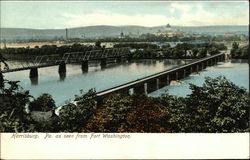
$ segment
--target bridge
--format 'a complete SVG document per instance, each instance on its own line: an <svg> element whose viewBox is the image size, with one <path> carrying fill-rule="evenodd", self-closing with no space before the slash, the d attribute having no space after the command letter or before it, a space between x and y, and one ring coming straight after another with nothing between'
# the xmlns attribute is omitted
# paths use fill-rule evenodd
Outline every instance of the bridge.
<svg viewBox="0 0 250 160"><path fill-rule="evenodd" d="M2 70L2 73L16 72L17 71L30 70L30 74L29 76L30 78L34 78L38 77L38 68L41 68L55 66L59 66L58 70L59 74L65 74L66 72L66 64L79 63L81 63L83 71L87 71L88 69L88 65L89 61L100 61L101 67L105 67L107 64L108 59L115 59L116 62L121 62L122 58L125 57L129 58L130 52L128 47L125 48L110 48L99 50L94 50L82 52L76 52L64 53L62 57L59 56L61 55L51 55L37 56L34 60L27 63L21 67L17 68L11 68Z"/></svg>
<svg viewBox="0 0 250 160"><path fill-rule="evenodd" d="M147 94L152 92L158 90L158 89L170 84L171 81L175 80L179 80L184 78L188 76L192 73L197 72L197 73L207 67L215 65L219 62L224 61L226 57L225 53L221 53L212 56L197 60L197 61L180 66L164 71L145 77L131 82L114 87L97 93L97 100L99 101L106 97L107 96L115 93L130 94L131 94L131 88L133 93L134 94Z"/></svg>

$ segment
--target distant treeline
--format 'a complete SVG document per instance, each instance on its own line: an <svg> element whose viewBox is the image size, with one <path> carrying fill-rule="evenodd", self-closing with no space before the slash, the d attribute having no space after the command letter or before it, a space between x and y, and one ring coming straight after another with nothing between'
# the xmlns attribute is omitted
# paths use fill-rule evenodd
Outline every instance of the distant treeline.
<svg viewBox="0 0 250 160"><path fill-rule="evenodd" d="M240 59L248 59L249 57L249 45L241 47L239 47L239 44L235 42L232 44L232 48L230 54L231 54L231 58Z"/></svg>
<svg viewBox="0 0 250 160"><path fill-rule="evenodd" d="M75 43L86 42L94 42L98 40L102 41L103 42L175 42L182 41L180 42L190 41L194 41L198 40L205 41L221 41L219 42L226 41L239 41L243 40L245 41L249 40L249 36L248 35L240 34L232 34L228 36L222 35L201 34L190 34L186 36L171 36L171 37L163 35L158 35L147 33L148 34L134 35L125 35L122 37L114 37L94 38L71 38L67 40L67 42ZM18 39L14 40L9 40L6 42L45 42L66 41L62 36L62 38L58 37L56 37L52 39L41 38L23 39L24 40Z"/></svg>
<svg viewBox="0 0 250 160"><path fill-rule="evenodd" d="M249 37L246 35L237 35L237 34L229 36L221 35L210 35L206 34L200 35L193 35L191 34L187 36L172 36L170 37L162 35L158 36L154 34L148 34L150 33L146 34L143 34L138 37L134 37L132 36L126 35L122 38L115 37L111 37L99 38L100 41L105 42L181 42L200 41L216 41L220 42L225 41L245 41L249 40ZM72 39L69 41L74 42L94 42L97 40L95 39Z"/></svg>
<svg viewBox="0 0 250 160"><path fill-rule="evenodd" d="M136 50L133 53L133 58L170 58L174 59L181 58L179 59L186 58L201 58L219 53L220 50L226 50L227 48L224 44L220 43L212 43L192 44L184 43L178 44L174 47L172 47L168 44L161 46L161 47L155 44L141 43L120 43L122 44L117 44L113 46L116 47L129 47Z"/></svg>
<svg viewBox="0 0 250 160"><path fill-rule="evenodd" d="M185 43L179 44L174 47L172 47L168 44L161 46L155 44L145 43L122 43L114 45L114 48L129 47L136 50L131 51L132 58L138 59L149 58L201 58L219 53L219 51L227 49L224 44L216 43L191 44ZM99 50L103 48L100 41L96 41L95 46L89 46L78 44L77 43L70 46L68 45L63 46L49 45L45 45L41 47L36 46L35 48L12 48L0 49L0 53L8 59L17 59L24 58L26 59L30 57L32 58L36 56L45 55L58 55L62 56L64 53L71 52L83 52L93 50Z"/></svg>
<svg viewBox="0 0 250 160"><path fill-rule="evenodd" d="M76 44L70 45L57 46L55 45L44 45L40 47L38 46L36 46L33 48L28 47L24 48L25 47L19 48L12 48L0 49L0 53L4 55L12 54L17 55L49 55L56 54L63 55L64 53L71 52L79 52L91 50L95 48L96 47L92 46L83 45L75 43Z"/></svg>

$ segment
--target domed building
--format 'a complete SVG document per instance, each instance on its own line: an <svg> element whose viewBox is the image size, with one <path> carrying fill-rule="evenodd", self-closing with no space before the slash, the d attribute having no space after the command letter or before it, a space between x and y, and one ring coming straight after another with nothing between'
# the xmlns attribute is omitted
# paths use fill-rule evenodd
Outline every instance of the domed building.
<svg viewBox="0 0 250 160"><path fill-rule="evenodd" d="M168 32L172 32L172 28L171 28L170 24L167 24L165 28L165 31Z"/></svg>
<svg viewBox="0 0 250 160"><path fill-rule="evenodd" d="M166 31L162 32L159 30L157 30L159 31L154 34L158 36L164 35L163 36L171 37L176 36L184 37L185 35L185 33L178 30L176 31L172 28L170 24L167 24L165 28L163 29Z"/></svg>

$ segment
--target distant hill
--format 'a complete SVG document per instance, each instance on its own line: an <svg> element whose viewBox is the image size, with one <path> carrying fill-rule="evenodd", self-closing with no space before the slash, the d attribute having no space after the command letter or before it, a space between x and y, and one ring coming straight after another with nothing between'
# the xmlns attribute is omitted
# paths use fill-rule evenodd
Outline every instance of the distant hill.
<svg viewBox="0 0 250 160"><path fill-rule="evenodd" d="M165 26L152 27L136 26L108 26L105 25L101 26L92 26L73 28L68 28L68 34L69 38L81 38L85 37L88 38L111 37L115 37L119 36L122 31L125 34L137 34L154 33L159 30L163 31ZM65 38L65 29L35 29L13 28L0 28L1 39L11 40L20 39L52 39L61 37ZM240 26L185 26L172 26L173 29L179 30L188 33L211 34L237 33L242 34L248 34L249 30L247 25Z"/></svg>

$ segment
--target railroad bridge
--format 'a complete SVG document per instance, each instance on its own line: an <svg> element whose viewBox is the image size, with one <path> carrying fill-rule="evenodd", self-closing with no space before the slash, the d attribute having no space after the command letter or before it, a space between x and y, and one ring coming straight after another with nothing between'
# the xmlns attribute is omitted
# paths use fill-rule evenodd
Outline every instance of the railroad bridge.
<svg viewBox="0 0 250 160"><path fill-rule="evenodd" d="M14 72L19 71L26 70L30 70L29 78L37 78L38 76L38 68L41 68L53 66L59 66L58 70L60 77L62 76L63 77L66 73L66 64L79 63L77 64L81 63L81 67L83 71L88 71L89 61L100 61L100 63L101 67L105 67L107 65L107 61L111 59L113 59L117 62L121 62L122 58L126 58L130 59L131 55L128 47L124 48L110 48L99 50L94 50L83 52L74 52L66 53L61 57L58 55L50 55L38 56L32 61L26 62L22 67L18 68L11 68L3 70L2 69L2 73Z"/></svg>
<svg viewBox="0 0 250 160"><path fill-rule="evenodd" d="M105 90L97 93L97 100L99 101L101 100L107 96L114 93L131 94L131 88L133 94L147 94L152 92L158 90L158 89L170 84L171 81L175 80L179 80L184 78L195 72L197 73L207 67L215 65L219 62L220 62L224 61L226 57L225 53L221 53L212 56L201 59L198 60L184 65L175 67L171 69L154 74L137 80L124 84Z"/></svg>
<svg viewBox="0 0 250 160"><path fill-rule="evenodd" d="M188 76L192 73L201 71L207 67L215 65L219 62L225 61L226 57L226 53L220 53L215 55L203 58L196 61L169 69L137 80L114 87L97 93L97 99L101 100L102 99L111 94L116 93L130 94L131 88L135 94L147 94L152 92L164 86L169 85L171 81L175 80L179 80L184 78ZM118 62L120 62L122 57L130 58L129 48L116 48L114 49L97 50L93 51L81 52L65 53L61 58L57 56L45 56L37 57L34 61L31 66L25 66L21 68L17 68L13 69L3 70L2 73L14 72L24 70L30 70L30 78L38 78L38 68L60 65L58 71L60 76L66 73L66 64L71 63L82 63L82 70L87 70L89 61L93 60L97 60L101 62L101 66L105 67L107 64L107 59L114 59Z"/></svg>

